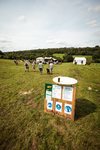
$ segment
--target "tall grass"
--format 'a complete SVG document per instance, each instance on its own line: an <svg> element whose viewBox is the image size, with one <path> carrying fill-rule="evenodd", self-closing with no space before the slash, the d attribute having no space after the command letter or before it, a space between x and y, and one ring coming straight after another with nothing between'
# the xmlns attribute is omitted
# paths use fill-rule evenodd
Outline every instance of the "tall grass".
<svg viewBox="0 0 100 150"><path fill-rule="evenodd" d="M20 150L18 149L25 150L59 150L86 150L84 149L93 150L99 150L100 148L100 88L100 68L92 65L81 66L75 65L71 63L64 63L61 65L54 65L53 74L48 76L45 69L49 66L44 64L43 73L42 75L40 75L37 64L36 67L36 72L33 72L31 64L30 65L29 72L25 72L25 67L23 62L21 62L16 66L12 60L0 60L0 120L0 149L3 150ZM76 97L75 118L75 122L68 120L64 119L57 116L52 116L54 115L44 113L43 108L44 110L44 99L45 83L49 83L54 84L52 79L59 75L71 77L77 79L78 83L73 86L76 86ZM28 91L31 89L32 91L30 94L22 95L19 93L24 91Z"/></svg>

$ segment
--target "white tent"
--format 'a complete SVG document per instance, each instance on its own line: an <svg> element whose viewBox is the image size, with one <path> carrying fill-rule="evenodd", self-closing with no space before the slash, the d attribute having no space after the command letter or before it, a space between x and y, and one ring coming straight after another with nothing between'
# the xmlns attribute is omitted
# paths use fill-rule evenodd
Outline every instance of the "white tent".
<svg viewBox="0 0 100 150"><path fill-rule="evenodd" d="M49 61L53 60L54 62L58 60L52 57L44 57L44 61L48 62Z"/></svg>
<svg viewBox="0 0 100 150"><path fill-rule="evenodd" d="M54 58L53 57L53 61L56 62L58 60Z"/></svg>
<svg viewBox="0 0 100 150"><path fill-rule="evenodd" d="M52 60L52 57L44 57L44 61L48 61Z"/></svg>
<svg viewBox="0 0 100 150"><path fill-rule="evenodd" d="M36 63L39 63L39 61L42 61L43 63L44 59L43 57L39 57L37 58L36 59Z"/></svg>
<svg viewBox="0 0 100 150"><path fill-rule="evenodd" d="M75 57L73 63L74 64L82 65L86 65L86 58L84 57Z"/></svg>

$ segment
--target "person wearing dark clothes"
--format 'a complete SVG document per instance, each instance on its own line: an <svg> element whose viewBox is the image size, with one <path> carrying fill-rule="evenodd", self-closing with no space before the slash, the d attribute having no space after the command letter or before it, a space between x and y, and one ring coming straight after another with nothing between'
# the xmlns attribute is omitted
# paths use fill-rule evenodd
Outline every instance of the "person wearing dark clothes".
<svg viewBox="0 0 100 150"><path fill-rule="evenodd" d="M25 73L27 69L29 72L29 65L27 61L25 61Z"/></svg>

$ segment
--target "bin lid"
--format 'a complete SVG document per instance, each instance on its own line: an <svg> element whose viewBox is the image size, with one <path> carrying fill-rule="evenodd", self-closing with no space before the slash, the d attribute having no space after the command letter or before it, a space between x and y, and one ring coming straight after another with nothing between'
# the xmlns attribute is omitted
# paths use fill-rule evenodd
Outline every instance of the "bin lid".
<svg viewBox="0 0 100 150"><path fill-rule="evenodd" d="M53 78L53 81L58 84L61 85L72 85L77 83L78 81L76 79L69 77L62 76L58 76L58 77ZM60 78L60 82L58 82L58 78Z"/></svg>

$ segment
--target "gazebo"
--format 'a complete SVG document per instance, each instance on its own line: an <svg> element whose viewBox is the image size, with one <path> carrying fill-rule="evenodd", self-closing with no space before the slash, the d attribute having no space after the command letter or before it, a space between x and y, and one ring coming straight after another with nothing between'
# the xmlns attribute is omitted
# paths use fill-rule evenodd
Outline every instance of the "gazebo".
<svg viewBox="0 0 100 150"><path fill-rule="evenodd" d="M44 61L47 62L53 60L53 58L51 57L44 57Z"/></svg>
<svg viewBox="0 0 100 150"><path fill-rule="evenodd" d="M82 65L86 65L86 58L84 57L75 57L73 63L73 64Z"/></svg>
<svg viewBox="0 0 100 150"><path fill-rule="evenodd" d="M43 57L39 57L37 58L36 59L36 63L39 63L39 61L42 61L43 63L44 59Z"/></svg>

